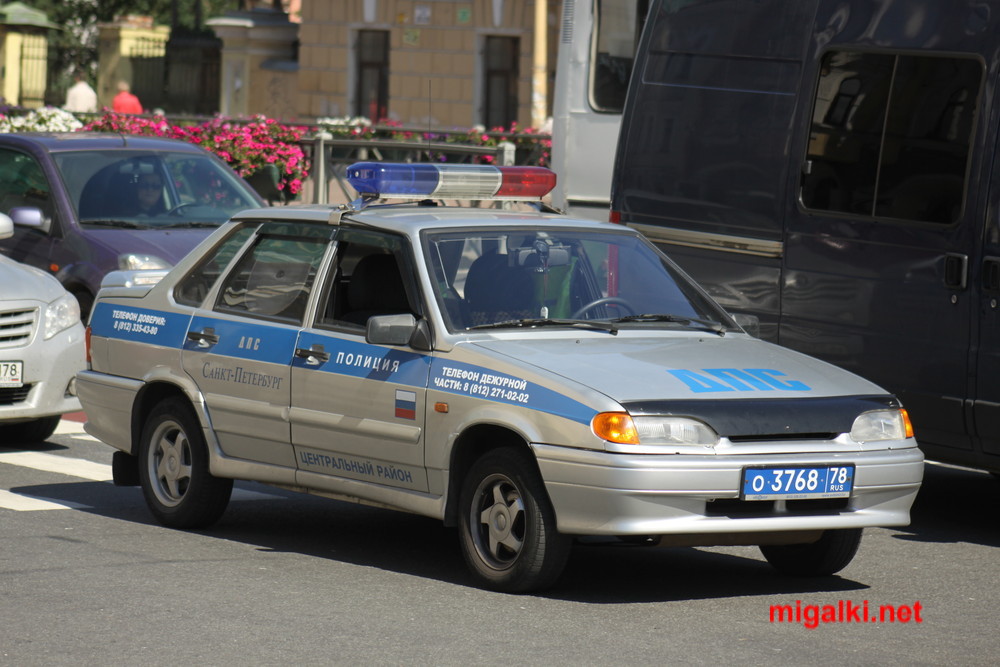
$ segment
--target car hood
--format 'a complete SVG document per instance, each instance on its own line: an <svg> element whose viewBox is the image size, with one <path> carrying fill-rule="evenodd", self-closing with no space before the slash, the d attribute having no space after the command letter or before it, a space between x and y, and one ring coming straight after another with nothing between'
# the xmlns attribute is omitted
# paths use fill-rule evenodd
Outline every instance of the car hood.
<svg viewBox="0 0 1000 667"><path fill-rule="evenodd" d="M0 255L0 302L14 299L21 300L36 300L49 304L67 292L55 278L36 268L15 261Z"/></svg>
<svg viewBox="0 0 1000 667"><path fill-rule="evenodd" d="M153 255L167 261L172 265L176 263L217 228L131 229L112 229L89 227L84 226L85 233L110 249L116 254L132 253Z"/></svg>
<svg viewBox="0 0 1000 667"><path fill-rule="evenodd" d="M808 356L743 335L714 336L666 333L660 335L635 337L625 332L618 336L568 338L499 339L473 343L478 347L558 375L600 392L621 403L684 399L817 398L836 396L887 395L881 388L853 374Z"/></svg>

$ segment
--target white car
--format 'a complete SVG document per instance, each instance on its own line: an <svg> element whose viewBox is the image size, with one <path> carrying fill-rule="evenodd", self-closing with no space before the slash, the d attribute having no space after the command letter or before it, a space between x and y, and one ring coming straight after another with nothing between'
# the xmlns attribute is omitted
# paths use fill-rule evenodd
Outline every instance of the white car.
<svg viewBox="0 0 1000 667"><path fill-rule="evenodd" d="M75 392L75 374L85 368L85 333L77 300L53 277L40 270L17 262L0 255L0 438L4 445L45 440L53 433L62 414L81 410L81 406ZM8 216L0 213L0 239L11 237L14 224Z"/></svg>
<svg viewBox="0 0 1000 667"><path fill-rule="evenodd" d="M769 562L787 573L821 575L833 573L851 562L865 526L905 525L921 481L923 460L899 400L868 381L822 362L753 338L645 238L628 227L541 213L437 205L433 202L373 205L380 196L422 198L540 197L552 187L555 175L540 168L361 164L349 168L349 180L362 197L350 207L285 207L241 212L153 286L135 284L143 275L120 271L106 277L90 321L91 368L77 376L90 434L115 447L115 482L140 484L154 517L172 527L205 527L224 513L235 478L415 512L458 526L465 559L479 584L503 591L526 591L553 583L564 566L574 536L600 536L654 544L759 544Z"/></svg>

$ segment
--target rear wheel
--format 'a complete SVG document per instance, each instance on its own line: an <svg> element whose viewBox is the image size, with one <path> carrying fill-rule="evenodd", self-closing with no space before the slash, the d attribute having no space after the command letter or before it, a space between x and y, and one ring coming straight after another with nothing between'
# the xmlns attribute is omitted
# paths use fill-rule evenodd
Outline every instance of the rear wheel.
<svg viewBox="0 0 1000 667"><path fill-rule="evenodd" d="M193 528L206 527L217 521L227 507L232 489L232 480L213 477L209 472L208 454L199 422L190 406L181 398L169 398L157 405L146 422L140 443L139 468L140 481L147 504L159 523L176 528Z"/></svg>
<svg viewBox="0 0 1000 667"><path fill-rule="evenodd" d="M5 425L0 428L4 440L8 442L14 442L35 443L44 441L53 434L59 423L61 417L57 415L14 424Z"/></svg>
<svg viewBox="0 0 1000 667"><path fill-rule="evenodd" d="M763 545L759 547L766 560L781 573L797 576L824 576L836 573L848 565L854 557L859 547L863 529L826 530L815 543L787 545Z"/></svg>
<svg viewBox="0 0 1000 667"><path fill-rule="evenodd" d="M507 592L523 592L544 588L555 582L564 568L571 546L570 537L557 533L554 513L535 465L527 453L513 448L501 448L487 453L474 464L465 479L461 495L461 517L460 532L463 555L470 568L482 585L490 589Z"/></svg>

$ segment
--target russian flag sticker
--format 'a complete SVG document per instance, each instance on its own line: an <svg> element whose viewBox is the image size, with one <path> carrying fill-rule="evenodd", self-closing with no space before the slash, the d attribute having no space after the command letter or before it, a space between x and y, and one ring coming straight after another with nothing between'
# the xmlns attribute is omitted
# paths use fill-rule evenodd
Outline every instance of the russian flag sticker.
<svg viewBox="0 0 1000 667"><path fill-rule="evenodd" d="M397 389L395 392L395 416L399 418L415 420L416 414L416 393L411 391L401 390Z"/></svg>

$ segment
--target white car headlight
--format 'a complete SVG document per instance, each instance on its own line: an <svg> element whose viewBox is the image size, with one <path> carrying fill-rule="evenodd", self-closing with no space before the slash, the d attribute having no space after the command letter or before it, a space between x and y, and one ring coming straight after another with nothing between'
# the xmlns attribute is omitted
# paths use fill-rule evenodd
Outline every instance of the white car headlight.
<svg viewBox="0 0 1000 667"><path fill-rule="evenodd" d="M713 447L718 443L719 437L712 428L700 421L683 417L641 416L633 417L625 413L599 413L592 421L592 429L595 434L603 439L620 444Z"/></svg>
<svg viewBox="0 0 1000 667"><path fill-rule="evenodd" d="M47 305L44 315L44 322L43 335L46 340L79 322L81 318L80 306L76 298L70 294L66 294L55 301Z"/></svg>
<svg viewBox="0 0 1000 667"><path fill-rule="evenodd" d="M148 255L130 253L120 255L118 259L119 270L148 270L169 269L172 265L160 258L152 255Z"/></svg>
<svg viewBox="0 0 1000 667"><path fill-rule="evenodd" d="M887 440L902 440L913 436L913 429L908 414L905 409L888 409L884 410L877 410L863 413L856 418L850 432L850 437L857 442L862 443Z"/></svg>

